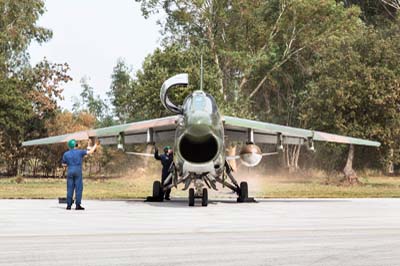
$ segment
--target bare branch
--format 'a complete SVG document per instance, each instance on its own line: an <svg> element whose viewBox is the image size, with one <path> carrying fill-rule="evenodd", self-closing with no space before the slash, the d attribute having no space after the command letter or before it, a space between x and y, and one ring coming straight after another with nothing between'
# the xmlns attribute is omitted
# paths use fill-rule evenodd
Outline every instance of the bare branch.
<svg viewBox="0 0 400 266"><path fill-rule="evenodd" d="M250 94L249 98L251 98L255 95L265 82L267 79L269 74L280 67L290 59L296 54L303 50L306 47L304 46L300 48L287 55L286 58L281 61L272 68L266 73L264 77L259 83L256 87Z"/></svg>
<svg viewBox="0 0 400 266"><path fill-rule="evenodd" d="M290 40L289 43L286 43L286 48L283 54L283 58L285 58L288 54L292 46L292 45L296 38L296 27L294 26L292 31L292 35Z"/></svg>
<svg viewBox="0 0 400 266"><path fill-rule="evenodd" d="M287 1L282 1L279 15L275 22L270 34L269 38L266 43L265 43L261 49L261 50L265 50L268 46L269 42L274 38L279 31L279 23L283 15L287 9L288 5L286 2Z"/></svg>
<svg viewBox="0 0 400 266"><path fill-rule="evenodd" d="M248 80L246 76L244 76L241 81L240 85L239 86L239 91L242 89L247 82Z"/></svg>
<svg viewBox="0 0 400 266"><path fill-rule="evenodd" d="M380 1L387 5L392 7L397 10L399 10L400 8L400 0L382 0Z"/></svg>
<svg viewBox="0 0 400 266"><path fill-rule="evenodd" d="M285 11L287 7L287 5L285 1L284 0L281 6L281 9L277 19L272 30L270 34L269 40L272 40L276 35L278 31L278 25L281 19L281 18ZM263 45L265 46L268 44Z"/></svg>

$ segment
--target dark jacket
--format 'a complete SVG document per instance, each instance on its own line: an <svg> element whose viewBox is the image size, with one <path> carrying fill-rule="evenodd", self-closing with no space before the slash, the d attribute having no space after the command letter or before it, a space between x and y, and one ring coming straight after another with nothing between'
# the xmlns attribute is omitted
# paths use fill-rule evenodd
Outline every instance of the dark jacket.
<svg viewBox="0 0 400 266"><path fill-rule="evenodd" d="M156 150L154 154L154 158L157 160L160 160L162 165L162 179L164 179L168 176L170 167L173 162L173 154L165 154L167 153L160 155L158 154L158 150Z"/></svg>

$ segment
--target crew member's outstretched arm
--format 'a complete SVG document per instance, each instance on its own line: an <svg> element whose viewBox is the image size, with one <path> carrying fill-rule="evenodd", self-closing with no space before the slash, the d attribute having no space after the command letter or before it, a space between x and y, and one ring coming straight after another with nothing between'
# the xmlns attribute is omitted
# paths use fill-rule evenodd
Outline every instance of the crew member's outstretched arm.
<svg viewBox="0 0 400 266"><path fill-rule="evenodd" d="M160 158L158 151L158 149L155 145L155 149L154 158L157 160L161 160L161 156Z"/></svg>
<svg viewBox="0 0 400 266"><path fill-rule="evenodd" d="M89 151L87 151L87 153L88 155L94 153L97 147L97 143L94 143L96 144L92 147L91 147Z"/></svg>

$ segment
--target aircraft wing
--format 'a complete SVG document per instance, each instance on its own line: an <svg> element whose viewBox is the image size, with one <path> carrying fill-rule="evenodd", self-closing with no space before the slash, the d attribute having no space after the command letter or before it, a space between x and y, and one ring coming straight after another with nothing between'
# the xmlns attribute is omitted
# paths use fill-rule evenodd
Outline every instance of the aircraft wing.
<svg viewBox="0 0 400 266"><path fill-rule="evenodd" d="M233 141L239 141L248 140L250 136L253 138L255 143L277 144L281 141L282 144L304 144L310 141L320 141L360 145L379 147L381 143L374 141L333 134L323 132L304 129L257 121L239 118L228 116L224 116L223 120L224 122L226 140Z"/></svg>
<svg viewBox="0 0 400 266"><path fill-rule="evenodd" d="M162 118L142 121L118 125L109 127L94 129L56 136L22 142L22 146L27 146L42 145L67 142L71 139L82 140L87 140L91 138L95 138L99 139L102 145L123 144L140 144L164 141L169 141L173 140L175 135L176 123L178 116L171 116Z"/></svg>

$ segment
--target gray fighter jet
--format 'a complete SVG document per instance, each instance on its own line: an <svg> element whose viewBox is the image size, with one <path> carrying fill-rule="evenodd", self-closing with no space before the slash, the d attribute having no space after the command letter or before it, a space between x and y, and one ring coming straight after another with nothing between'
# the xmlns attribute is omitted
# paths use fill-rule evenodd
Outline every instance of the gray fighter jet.
<svg viewBox="0 0 400 266"><path fill-rule="evenodd" d="M170 168L170 174L163 184L159 181L154 181L152 200L162 200L163 191L184 183L184 190L189 189L189 206L193 206L196 198L201 198L202 206L208 206L208 189L217 190L217 185L226 186L238 195L238 202L252 201L254 199L248 197L248 187L247 182L238 183L233 175L229 160L240 159L245 166L253 167L259 164L263 156L271 155L271 153L263 153L256 144L271 144L276 145L276 152L282 150L285 144L295 144L306 145L309 150L314 150L314 141L321 141L380 147L379 142L331 134L322 132L291 127L251 120L221 115L215 100L211 95L201 90L194 91L179 105L172 102L169 97L169 93L174 86L188 86L188 74L179 74L166 80L159 91L162 105L176 115L167 117L84 131L63 135L27 141L22 146L40 145L66 142L71 139L81 140L98 139L102 145L117 145L118 149L123 149L125 144L149 144L153 145L158 142L174 142L174 161ZM243 146L238 156L226 157L225 148L228 141L242 142Z"/></svg>

